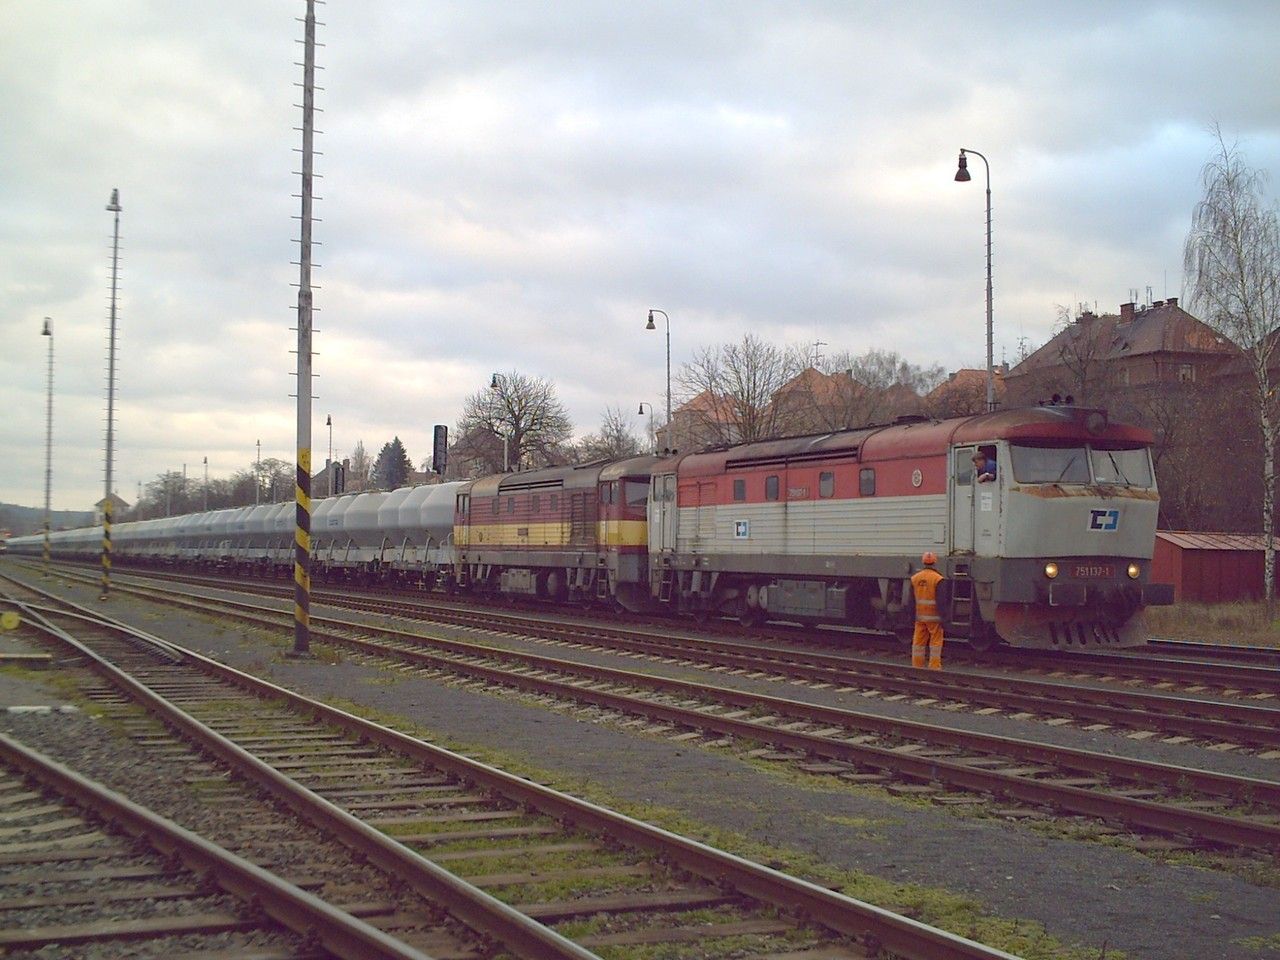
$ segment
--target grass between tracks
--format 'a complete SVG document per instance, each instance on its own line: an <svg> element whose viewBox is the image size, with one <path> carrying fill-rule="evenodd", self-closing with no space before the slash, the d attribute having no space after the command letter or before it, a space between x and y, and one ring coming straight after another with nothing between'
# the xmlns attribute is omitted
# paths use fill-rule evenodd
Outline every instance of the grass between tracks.
<svg viewBox="0 0 1280 960"><path fill-rule="evenodd" d="M1241 644L1266 647L1280 647L1280 620L1270 616L1265 601L1216 604L1181 603L1166 607L1151 607L1145 612L1151 635L1163 638L1229 644Z"/></svg>
<svg viewBox="0 0 1280 960"><path fill-rule="evenodd" d="M1031 960L1098 960L1099 946L1068 946L1047 933L1039 923L991 915L980 901L941 888L899 883L859 871L837 868L801 851L764 844L738 833L719 829L692 819L672 809L620 798L609 793L598 783L555 775L530 763L526 757L439 737L437 733L405 722L403 717L374 710L353 701L330 699L335 706L398 729L423 740L644 821L873 904ZM1107 947L1107 960L1124 960L1126 954ZM857 827L875 826L870 821Z"/></svg>

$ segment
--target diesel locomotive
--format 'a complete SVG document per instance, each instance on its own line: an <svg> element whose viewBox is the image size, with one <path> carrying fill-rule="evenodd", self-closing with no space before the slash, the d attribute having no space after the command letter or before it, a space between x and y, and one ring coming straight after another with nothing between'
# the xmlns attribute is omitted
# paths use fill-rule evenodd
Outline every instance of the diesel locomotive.
<svg viewBox="0 0 1280 960"><path fill-rule="evenodd" d="M607 604L627 611L845 625L906 633L914 620L909 580L925 550L934 552L950 587L942 612L948 636L964 637L972 644L1052 648L1138 645L1146 641L1143 608L1172 602L1172 586L1149 582L1159 502L1147 431L1109 421L1104 410L1043 405L944 420L910 417L885 425L769 440L687 453L551 467L450 483L328 498L315 504L312 523L313 579L375 581L569 604ZM293 506L290 502L114 525L116 559L287 575L293 562ZM53 534L55 554L93 554L101 542L99 528ZM42 537L11 540L14 552L40 553ZM992 466L975 475L974 453Z"/></svg>

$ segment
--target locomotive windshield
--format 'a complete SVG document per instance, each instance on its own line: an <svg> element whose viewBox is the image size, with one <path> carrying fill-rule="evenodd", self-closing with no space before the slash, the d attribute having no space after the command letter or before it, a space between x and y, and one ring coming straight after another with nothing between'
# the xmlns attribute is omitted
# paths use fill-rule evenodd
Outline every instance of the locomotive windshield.
<svg viewBox="0 0 1280 960"><path fill-rule="evenodd" d="M1090 479L1088 456L1085 448L1039 447L1012 445L1011 450L1014 477L1020 483L1088 483Z"/></svg>
<svg viewBox="0 0 1280 960"><path fill-rule="evenodd" d="M1091 449L1091 455L1093 482L1142 487L1152 487L1151 464L1147 449L1113 450Z"/></svg>
<svg viewBox="0 0 1280 960"><path fill-rule="evenodd" d="M1014 478L1021 483L1101 483L1140 487L1152 487L1152 475L1149 454L1145 448L1118 450L1089 449L1082 447L1040 447L1014 444L1010 448Z"/></svg>

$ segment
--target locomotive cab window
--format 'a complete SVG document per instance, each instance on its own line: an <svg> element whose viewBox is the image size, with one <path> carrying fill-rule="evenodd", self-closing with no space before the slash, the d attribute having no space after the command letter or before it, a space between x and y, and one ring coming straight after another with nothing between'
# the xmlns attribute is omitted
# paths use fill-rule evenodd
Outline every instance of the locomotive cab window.
<svg viewBox="0 0 1280 960"><path fill-rule="evenodd" d="M765 499L771 501L775 501L779 499L779 492L780 488L779 477L775 475L766 476L765 485Z"/></svg>
<svg viewBox="0 0 1280 960"><path fill-rule="evenodd" d="M864 468L860 470L859 481L860 496L871 496L875 495L876 489L876 476L874 468Z"/></svg>
<svg viewBox="0 0 1280 960"><path fill-rule="evenodd" d="M834 494L834 472L827 471L819 473L819 498L831 498Z"/></svg>
<svg viewBox="0 0 1280 960"><path fill-rule="evenodd" d="M624 483L623 489L626 506L632 508L643 508L647 505L648 493L648 482L628 478Z"/></svg>
<svg viewBox="0 0 1280 960"><path fill-rule="evenodd" d="M1021 483L1090 483L1090 464L1087 450L1082 447L1040 447L1015 444L1010 447L1014 479Z"/></svg>
<svg viewBox="0 0 1280 960"><path fill-rule="evenodd" d="M746 501L746 486L745 479L738 478L733 480L733 501Z"/></svg>
<svg viewBox="0 0 1280 960"><path fill-rule="evenodd" d="M1138 487L1152 487L1151 461L1147 449L1113 450L1090 449L1093 482Z"/></svg>

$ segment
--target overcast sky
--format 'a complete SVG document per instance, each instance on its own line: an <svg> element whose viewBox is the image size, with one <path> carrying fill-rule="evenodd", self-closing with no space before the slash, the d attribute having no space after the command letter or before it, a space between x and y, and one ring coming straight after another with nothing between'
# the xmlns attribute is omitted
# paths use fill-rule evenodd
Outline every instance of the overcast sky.
<svg viewBox="0 0 1280 960"><path fill-rule="evenodd" d="M335 457L400 436L417 465L429 456L432 424L456 424L463 398L509 369L553 380L581 435L596 429L607 405L664 404L664 333L644 330L648 307L669 312L674 369L700 348L754 333L785 345L825 341L822 352L894 349L914 363L981 367L985 350L983 165L971 158L972 183L953 182L960 146L986 153L992 172L996 360L1050 337L1059 306L1085 302L1114 312L1135 288L1141 301L1182 295L1182 248L1216 121L1256 168L1280 170L1280 7L1277 3L828 3L364 2L321 6L318 188L314 464L325 462L331 413ZM72 0L5 1L0 55L0 502L43 504L47 340L39 334L46 315L55 328L53 508L85 509L102 496L112 187L122 204L115 487L126 500L167 468L226 477L261 455L293 460L297 208L302 0L225 0L215 3Z"/></svg>

